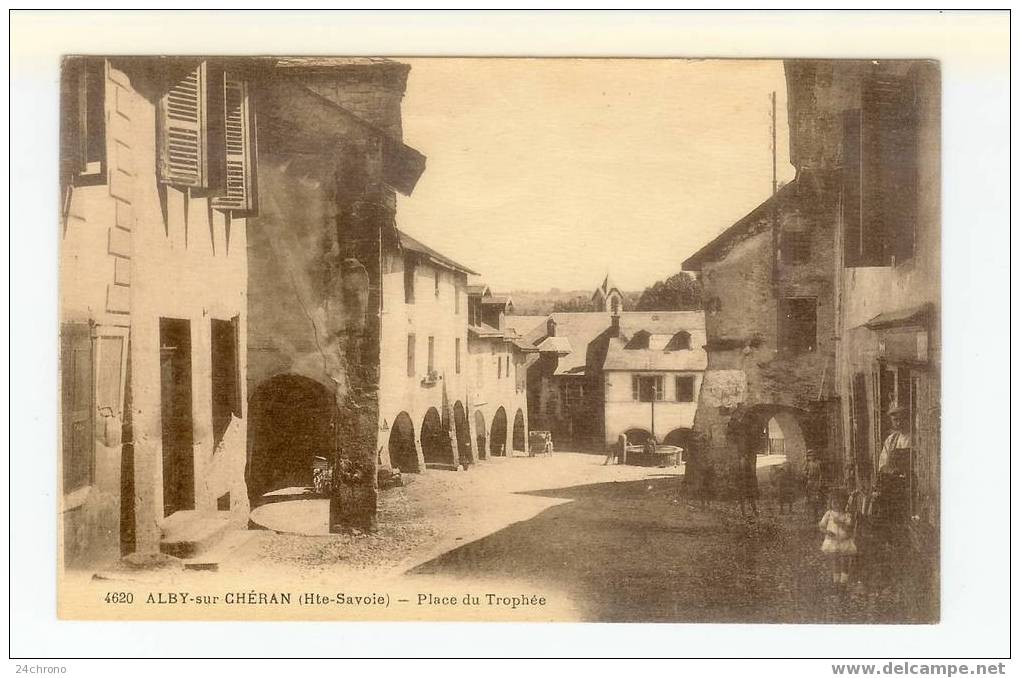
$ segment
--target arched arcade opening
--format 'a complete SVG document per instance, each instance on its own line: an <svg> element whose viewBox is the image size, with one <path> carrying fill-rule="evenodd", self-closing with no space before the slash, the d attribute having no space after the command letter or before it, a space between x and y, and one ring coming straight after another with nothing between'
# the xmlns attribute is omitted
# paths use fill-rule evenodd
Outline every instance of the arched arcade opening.
<svg viewBox="0 0 1020 678"><path fill-rule="evenodd" d="M416 473L421 471L415 444L414 426L410 416L405 412L401 412L395 419L391 428L388 441L388 449L391 465L405 473Z"/></svg>
<svg viewBox="0 0 1020 678"><path fill-rule="evenodd" d="M248 457L245 473L250 503L253 507L261 503L264 494L283 488L312 486L313 466L317 457L328 462L334 453L336 417L338 413L332 393L323 385L316 381L302 376L288 374L273 377L265 381L254 390L249 402Z"/></svg>
<svg viewBox="0 0 1020 678"><path fill-rule="evenodd" d="M427 410L423 421L420 436L422 451L426 464L450 464L453 456L449 434L436 408L432 407Z"/></svg>
<svg viewBox="0 0 1020 678"><path fill-rule="evenodd" d="M482 459L486 458L488 454L487 441L487 428L484 416L480 410L476 410L474 415L475 433L476 451L478 459Z"/></svg>
<svg viewBox="0 0 1020 678"><path fill-rule="evenodd" d="M522 410L518 409L515 415L514 419L512 439L512 451L526 452L527 447L526 444L525 425L524 416Z"/></svg>
<svg viewBox="0 0 1020 678"><path fill-rule="evenodd" d="M504 409L501 405L494 415L490 433L490 450L491 456L506 456L507 428L507 416Z"/></svg>
<svg viewBox="0 0 1020 678"><path fill-rule="evenodd" d="M461 402L457 401L453 407L455 433L457 444L457 456L459 463L463 464L472 462L470 434L465 408Z"/></svg>

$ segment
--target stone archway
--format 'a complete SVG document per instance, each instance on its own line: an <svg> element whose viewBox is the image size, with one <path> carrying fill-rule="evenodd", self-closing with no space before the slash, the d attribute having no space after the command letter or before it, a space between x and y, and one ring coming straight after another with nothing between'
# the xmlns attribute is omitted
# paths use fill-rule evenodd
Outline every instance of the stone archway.
<svg viewBox="0 0 1020 678"><path fill-rule="evenodd" d="M631 428L624 432L627 438L628 445L643 445L648 438L652 436L651 432L645 429L637 428Z"/></svg>
<svg viewBox="0 0 1020 678"><path fill-rule="evenodd" d="M470 433L465 408L461 402L457 401L453 407L455 433L457 444L457 458L460 464L466 464L472 462Z"/></svg>
<svg viewBox="0 0 1020 678"><path fill-rule="evenodd" d="M504 409L501 405L494 415L490 433L490 450L491 456L506 456L507 428L507 416Z"/></svg>
<svg viewBox="0 0 1020 678"><path fill-rule="evenodd" d="M512 450L516 451L527 452L524 416L522 410L518 409L515 415L514 419L512 441Z"/></svg>
<svg viewBox="0 0 1020 678"><path fill-rule="evenodd" d="M406 412L401 412L394 421L389 434L388 449L391 465L406 473L416 473L422 470L415 445L414 425L410 417Z"/></svg>
<svg viewBox="0 0 1020 678"><path fill-rule="evenodd" d="M693 429L685 428L677 428L669 432L663 439L662 443L665 445L670 445L682 448L686 452L690 444L693 433Z"/></svg>
<svg viewBox="0 0 1020 678"><path fill-rule="evenodd" d="M476 450L478 459L483 459L488 456L487 439L487 428L484 416L480 410L476 410L474 416Z"/></svg>
<svg viewBox="0 0 1020 678"><path fill-rule="evenodd" d="M248 456L245 474L250 502L253 507L261 503L263 494L288 487L312 487L313 466L329 464L335 449L335 428L338 413L332 393L317 381L297 375L285 374L270 378L256 388L249 401Z"/></svg>
<svg viewBox="0 0 1020 678"><path fill-rule="evenodd" d="M452 458L451 441L447 430L438 411L433 406L427 410L421 426L420 440L423 456L426 464L449 464Z"/></svg>

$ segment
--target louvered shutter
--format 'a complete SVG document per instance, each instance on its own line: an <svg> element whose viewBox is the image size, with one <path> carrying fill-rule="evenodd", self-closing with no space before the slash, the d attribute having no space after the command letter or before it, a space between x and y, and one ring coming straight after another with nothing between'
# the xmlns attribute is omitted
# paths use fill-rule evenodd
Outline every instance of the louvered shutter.
<svg viewBox="0 0 1020 678"><path fill-rule="evenodd" d="M214 207L227 210L250 211L254 208L253 168L254 160L253 127L247 83L228 74L224 83L224 124L226 167L226 189L224 194L214 200Z"/></svg>
<svg viewBox="0 0 1020 678"><path fill-rule="evenodd" d="M182 77L175 77L161 100L160 113L161 113L159 167L161 180L168 184L190 187L203 187L206 180L206 165L204 133L206 115L205 106L206 64L202 63L190 70Z"/></svg>

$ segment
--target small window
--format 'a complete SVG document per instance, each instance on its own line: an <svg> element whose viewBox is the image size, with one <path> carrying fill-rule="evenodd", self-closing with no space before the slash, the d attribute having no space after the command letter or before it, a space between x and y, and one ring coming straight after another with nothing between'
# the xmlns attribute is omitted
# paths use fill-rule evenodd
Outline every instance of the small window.
<svg viewBox="0 0 1020 678"><path fill-rule="evenodd" d="M407 341L407 377L415 377L415 334L408 334Z"/></svg>
<svg viewBox="0 0 1020 678"><path fill-rule="evenodd" d="M404 257L404 289L405 303L410 304L415 304L415 275L416 261L410 256Z"/></svg>
<svg viewBox="0 0 1020 678"><path fill-rule="evenodd" d="M817 299L813 297L791 298L783 299L781 303L781 349L791 353L801 353L815 351L817 343Z"/></svg>
<svg viewBox="0 0 1020 678"><path fill-rule="evenodd" d="M229 492L228 492L218 497L217 502L217 511L229 511L231 507L231 501Z"/></svg>
<svg viewBox="0 0 1020 678"><path fill-rule="evenodd" d="M238 330L239 320L236 316L233 320L211 320L211 361L212 409L214 448L220 444L231 421L234 416L241 417L241 406L238 354Z"/></svg>
<svg viewBox="0 0 1020 678"><path fill-rule="evenodd" d="M71 57L64 61L61 77L61 138L62 142L61 157L65 181L75 185L98 184L106 182L105 87L105 60L100 58Z"/></svg>
<svg viewBox="0 0 1020 678"><path fill-rule="evenodd" d="M501 379L503 375L503 362L501 357L497 357L497 379Z"/></svg>
<svg viewBox="0 0 1020 678"><path fill-rule="evenodd" d="M455 283L454 290L454 298L455 314L459 315L461 311L461 293L459 288Z"/></svg>
<svg viewBox="0 0 1020 678"><path fill-rule="evenodd" d="M694 402L694 376L677 376L675 381L676 389L676 398L677 402Z"/></svg>
<svg viewBox="0 0 1020 678"><path fill-rule="evenodd" d="M440 294L440 288L441 272L439 268L434 268L434 293L437 298Z"/></svg>
<svg viewBox="0 0 1020 678"><path fill-rule="evenodd" d="M810 234L807 232L784 232L781 250L781 256L783 263L797 265L807 263L810 259Z"/></svg>
<svg viewBox="0 0 1020 678"><path fill-rule="evenodd" d="M435 354L435 340L434 336L428 336L428 371L431 375L435 370L434 358Z"/></svg>
<svg viewBox="0 0 1020 678"><path fill-rule="evenodd" d="M461 374L461 338L455 338L455 370L456 374Z"/></svg>

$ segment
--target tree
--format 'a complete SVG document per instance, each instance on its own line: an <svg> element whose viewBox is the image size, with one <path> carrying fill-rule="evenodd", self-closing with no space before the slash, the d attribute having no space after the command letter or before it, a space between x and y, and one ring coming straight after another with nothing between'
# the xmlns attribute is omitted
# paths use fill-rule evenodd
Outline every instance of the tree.
<svg viewBox="0 0 1020 678"><path fill-rule="evenodd" d="M558 300L553 303L552 312L585 312L593 310L590 298L583 296L578 296L567 300Z"/></svg>
<svg viewBox="0 0 1020 678"><path fill-rule="evenodd" d="M698 310L702 309L702 287L700 282L691 274L682 271L662 281L658 281L643 291L637 302L636 310L647 311L667 311Z"/></svg>

